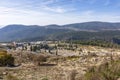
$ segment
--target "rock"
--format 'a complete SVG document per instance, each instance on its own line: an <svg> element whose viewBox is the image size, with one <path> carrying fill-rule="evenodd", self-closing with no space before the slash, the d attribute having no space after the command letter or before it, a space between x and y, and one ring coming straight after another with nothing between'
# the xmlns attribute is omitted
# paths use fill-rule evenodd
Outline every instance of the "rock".
<svg viewBox="0 0 120 80"><path fill-rule="evenodd" d="M8 73L7 72L3 72L3 75L7 75Z"/></svg>

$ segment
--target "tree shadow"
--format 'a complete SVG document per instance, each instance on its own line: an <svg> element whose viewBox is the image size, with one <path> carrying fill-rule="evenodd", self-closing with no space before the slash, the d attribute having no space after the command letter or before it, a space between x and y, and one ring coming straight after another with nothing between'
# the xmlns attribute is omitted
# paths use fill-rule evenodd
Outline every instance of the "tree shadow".
<svg viewBox="0 0 120 80"><path fill-rule="evenodd" d="M44 63L40 64L40 66L56 66L58 64L47 63Z"/></svg>

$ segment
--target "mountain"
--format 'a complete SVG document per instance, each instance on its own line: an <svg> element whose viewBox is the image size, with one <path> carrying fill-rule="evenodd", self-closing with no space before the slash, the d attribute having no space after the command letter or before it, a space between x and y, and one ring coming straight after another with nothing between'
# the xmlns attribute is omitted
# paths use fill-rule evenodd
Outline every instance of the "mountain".
<svg viewBox="0 0 120 80"><path fill-rule="evenodd" d="M4 27L0 29L0 42L11 41L26 41L43 40L66 40L73 39L77 40L92 39L111 39L115 37L120 37L120 23L113 23L105 22L101 22L93 21L95 22L90 22L78 23L63 25L58 25L54 24L45 26L31 25L9 25Z"/></svg>
<svg viewBox="0 0 120 80"><path fill-rule="evenodd" d="M72 28L82 30L89 30L87 31L91 30L95 31L106 30L116 30L120 29L120 23L113 23L105 22L101 22L93 21L95 22L90 22L78 23L65 25L63 26L67 28Z"/></svg>
<svg viewBox="0 0 120 80"><path fill-rule="evenodd" d="M1 29L0 30L0 34L1 32L0 37L0 41L14 41L15 40L20 41L24 39L36 38L37 37L47 36L49 33L49 35L54 33L55 34L56 33L69 31L66 29L58 29L54 28L56 29L44 27L35 25L31 26L19 25L9 25Z"/></svg>

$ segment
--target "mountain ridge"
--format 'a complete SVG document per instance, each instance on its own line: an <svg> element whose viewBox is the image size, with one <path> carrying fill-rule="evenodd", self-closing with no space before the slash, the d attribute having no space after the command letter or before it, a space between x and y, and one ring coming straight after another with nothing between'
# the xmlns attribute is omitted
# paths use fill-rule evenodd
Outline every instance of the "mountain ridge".
<svg viewBox="0 0 120 80"><path fill-rule="evenodd" d="M118 21L117 23L105 22L93 21L91 22L77 23L62 25L53 24L44 26L34 25L20 25L22 24L17 25L17 24L8 25L0 29L0 40L1 42L6 41L18 41L27 40L27 38L29 42L29 39L33 39L33 40L37 38L37 40L57 40L58 37L62 39L67 39L71 38L70 36L71 34L75 39L79 39L83 38L80 36L84 35L82 34L87 34L83 36L87 37L89 34L93 34L93 32L99 32L101 35L101 32L107 31L108 32L117 31L116 35L114 34L115 35L111 37L113 37L117 35L118 36L120 28L120 24ZM76 33L82 33L78 36L75 35L77 35ZM69 37L69 38L66 36L67 34ZM112 33L108 33L110 34L112 35ZM76 36L75 38L74 36L75 36ZM63 37L60 37L61 36ZM80 37L80 38L77 37Z"/></svg>
<svg viewBox="0 0 120 80"><path fill-rule="evenodd" d="M17 24L13 24L5 26L5 27L16 26L18 27L19 26L34 27L32 26L37 27L44 27L49 28L53 27L54 28L58 27L63 28L71 28L69 27L74 28L72 27L79 29L83 28L84 26L87 30L87 26L88 28L90 25L91 30L93 27L98 27L103 28L107 27L108 28L112 28L113 27L117 29L118 28L120 28L120 22L106 22L94 21L92 21L90 22L75 23L62 25L53 24L41 26L39 25L27 25ZM91 28L91 26L92 26L92 27ZM4 27L3 26L3 28L4 28ZM1 27L1 29L2 29L2 28Z"/></svg>

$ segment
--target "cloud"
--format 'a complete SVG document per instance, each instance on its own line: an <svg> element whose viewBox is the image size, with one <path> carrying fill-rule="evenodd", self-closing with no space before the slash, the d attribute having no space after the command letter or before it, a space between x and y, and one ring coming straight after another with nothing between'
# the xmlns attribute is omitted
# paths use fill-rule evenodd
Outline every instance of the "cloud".
<svg viewBox="0 0 120 80"><path fill-rule="evenodd" d="M47 11L47 12L60 13L60 14L63 13L67 13L75 10L77 9L67 7L55 6L51 7L47 6L43 6L43 10Z"/></svg>
<svg viewBox="0 0 120 80"><path fill-rule="evenodd" d="M1 0L0 5L0 25L11 24L36 24L40 25L55 24L63 24L74 23L90 21L118 21L120 20L119 11L119 10L115 12L112 10L112 6L109 13L101 10L105 10L105 8L101 7L101 5L104 6L110 5L113 3L109 0L74 0ZM97 8L101 8L100 10ZM110 9L108 8L106 9L108 10ZM99 3L101 4L98 4Z"/></svg>
<svg viewBox="0 0 120 80"><path fill-rule="evenodd" d="M0 2L0 6L4 7L3 6L6 7L19 9L17 10L21 9L19 10L32 10L33 11L46 12L44 11L49 12L60 13L64 13L70 11L72 11L74 9L69 6L68 7L66 3L64 7L64 5L61 5L65 3L63 2L62 4L61 1L59 0L39 0L41 1L37 0L33 0L35 1L29 0L26 1L26 0L17 1L13 0L15 2L9 1L7 0L7 1L6 3L6 0L4 1L3 0L1 4ZM59 4L60 2L61 4Z"/></svg>
<svg viewBox="0 0 120 80"><path fill-rule="evenodd" d="M59 13L63 13L67 11L63 8L61 7L53 7L55 8L45 6L44 8L45 10L54 12Z"/></svg>
<svg viewBox="0 0 120 80"><path fill-rule="evenodd" d="M4 13L4 15L8 14L12 14L12 15L24 13L26 12L24 11L13 8L4 7L0 7L0 14L3 15Z"/></svg>
<svg viewBox="0 0 120 80"><path fill-rule="evenodd" d="M87 16L89 16L94 15L94 11L92 10L88 10L86 11L82 11L81 14Z"/></svg>

